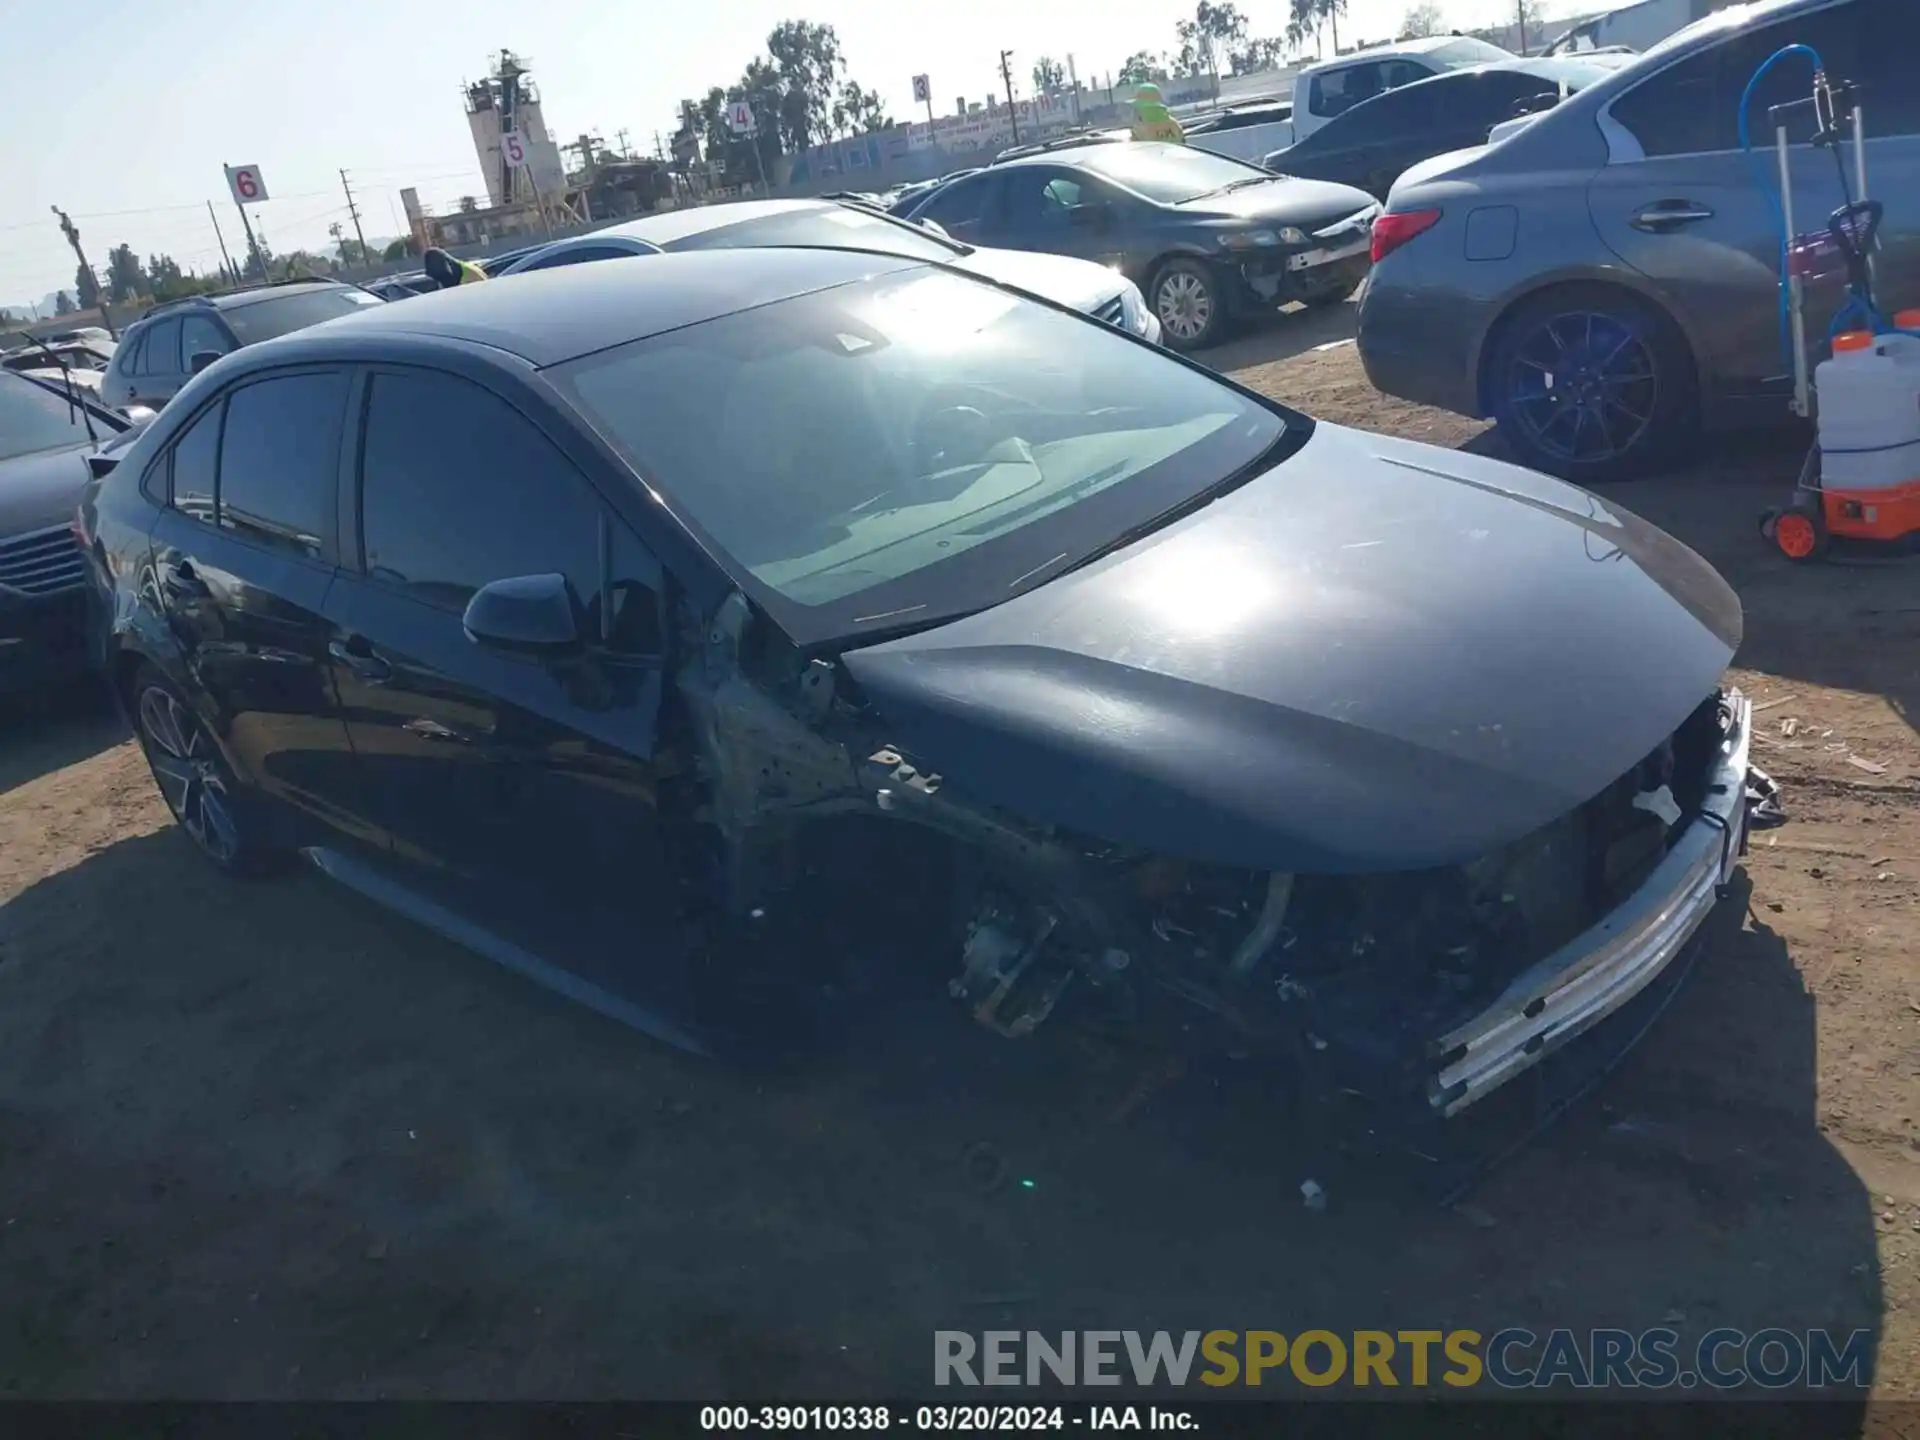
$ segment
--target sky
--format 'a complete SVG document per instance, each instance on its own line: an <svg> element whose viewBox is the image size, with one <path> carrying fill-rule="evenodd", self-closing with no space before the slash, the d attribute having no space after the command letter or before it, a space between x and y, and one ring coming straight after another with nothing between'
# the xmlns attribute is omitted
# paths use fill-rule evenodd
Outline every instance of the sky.
<svg viewBox="0 0 1920 1440"><path fill-rule="evenodd" d="M999 91L998 51L1010 48L1017 95L1027 92L1035 57L1073 58L1083 81L1117 69L1132 51L1175 49L1174 24L1192 9L1180 0L939 0L907 6L845 0L698 0L694 3L588 0L460 0L423 9L382 0L335 0L320 9L235 0L90 0L80 25L72 8L37 0L0 0L0 45L15 98L33 96L0 192L0 304L20 308L74 282L75 263L49 207L67 210L97 273L111 248L127 242L143 257L167 253L185 269L213 270L221 256L208 201L231 254L245 248L239 217L225 186L224 164L257 165L270 198L248 212L275 252L326 248L330 223L349 221L339 170L347 170L368 239L405 233L397 191L412 184L431 209L485 191L463 112L462 83L479 77L502 46L528 59L551 133L564 144L585 130L616 146L623 128L635 149L649 150L674 125L678 101L735 79L778 21L798 17L834 26L852 78L879 92L896 120L913 116L911 76L928 73L937 110ZM1391 37L1412 0L1349 0L1341 44ZM1511 19L1513 0L1438 0L1448 22L1459 29ZM1283 32L1287 0L1238 0L1255 36ZM1566 0L1548 0L1546 14L1572 13Z"/></svg>

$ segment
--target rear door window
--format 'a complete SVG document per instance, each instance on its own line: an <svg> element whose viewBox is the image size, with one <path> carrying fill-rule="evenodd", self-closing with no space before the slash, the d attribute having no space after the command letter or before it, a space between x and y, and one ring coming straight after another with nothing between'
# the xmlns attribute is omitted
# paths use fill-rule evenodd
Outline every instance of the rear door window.
<svg viewBox="0 0 1920 1440"><path fill-rule="evenodd" d="M223 400L211 406L191 423L174 444L171 451L171 505L179 512L207 524L214 522L217 464L225 404Z"/></svg>
<svg viewBox="0 0 1920 1440"><path fill-rule="evenodd" d="M941 190L915 214L915 219L925 218L934 221L955 239L969 243L977 240L983 228L990 221L999 178L996 174L959 180Z"/></svg>
<svg viewBox="0 0 1920 1440"><path fill-rule="evenodd" d="M340 438L345 414L348 381L344 372L312 372L271 378L241 387L229 396L219 460L218 521L220 527L262 546L305 558L318 558L333 527Z"/></svg>
<svg viewBox="0 0 1920 1440"><path fill-rule="evenodd" d="M179 356L180 322L176 317L155 322L144 341L140 357L140 374L151 376L170 376L179 374L182 369Z"/></svg>

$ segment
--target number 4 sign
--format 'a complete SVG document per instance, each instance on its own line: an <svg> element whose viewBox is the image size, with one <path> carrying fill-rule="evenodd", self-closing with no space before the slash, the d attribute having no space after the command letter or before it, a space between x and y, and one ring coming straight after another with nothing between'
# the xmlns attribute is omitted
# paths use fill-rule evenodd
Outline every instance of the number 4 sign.
<svg viewBox="0 0 1920 1440"><path fill-rule="evenodd" d="M260 173L259 167L255 165L225 166L225 173L235 203L242 206L267 200L269 197Z"/></svg>

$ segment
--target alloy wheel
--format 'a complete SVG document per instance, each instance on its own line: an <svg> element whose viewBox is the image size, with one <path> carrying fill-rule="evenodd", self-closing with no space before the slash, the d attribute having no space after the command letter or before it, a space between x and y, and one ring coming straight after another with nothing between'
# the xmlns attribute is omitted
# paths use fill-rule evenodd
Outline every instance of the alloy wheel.
<svg viewBox="0 0 1920 1440"><path fill-rule="evenodd" d="M1642 441L1658 416L1661 376L1651 335L1631 318L1592 310L1556 315L1533 329L1513 350L1507 385L1508 408L1531 442L1543 452L1566 464L1590 466L1616 460Z"/></svg>
<svg viewBox="0 0 1920 1440"><path fill-rule="evenodd" d="M1192 341L1205 332L1212 319L1213 299L1209 288L1201 277L1185 270L1175 270L1162 278L1155 291L1155 311L1164 328L1180 341Z"/></svg>
<svg viewBox="0 0 1920 1440"><path fill-rule="evenodd" d="M238 856L240 839L224 769L212 743L199 722L173 694L158 685L148 685L140 695L137 710L148 760L167 804L184 830L215 861L228 865Z"/></svg>

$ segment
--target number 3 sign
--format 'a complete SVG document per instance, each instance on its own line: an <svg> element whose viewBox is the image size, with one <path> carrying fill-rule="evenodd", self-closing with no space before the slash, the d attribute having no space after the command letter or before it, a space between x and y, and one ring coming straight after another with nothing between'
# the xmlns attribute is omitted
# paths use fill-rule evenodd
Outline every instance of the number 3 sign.
<svg viewBox="0 0 1920 1440"><path fill-rule="evenodd" d="M269 197L258 167L254 165L225 166L225 172L232 195L236 203L242 206L267 200Z"/></svg>

